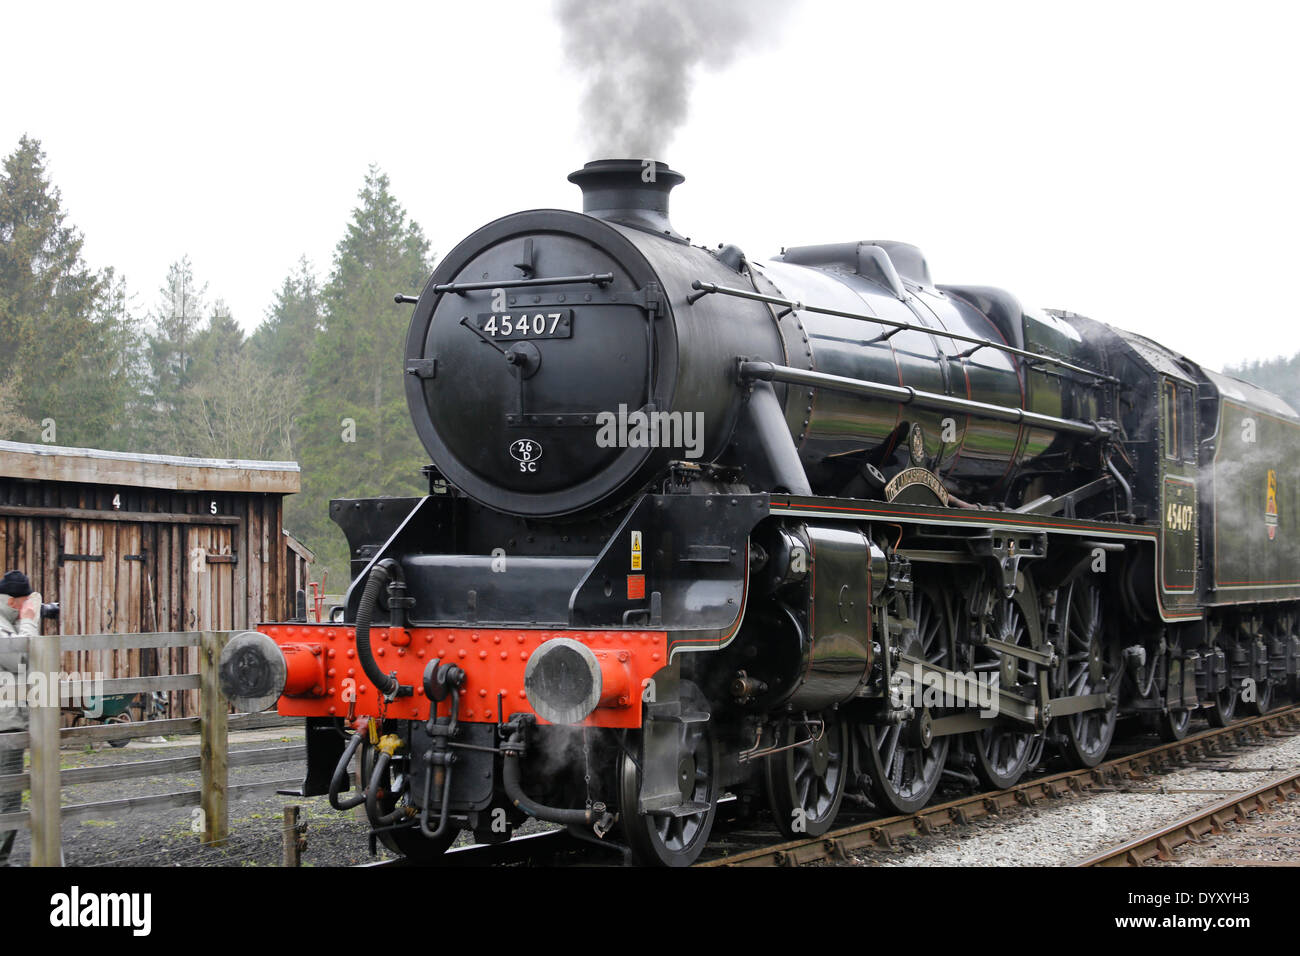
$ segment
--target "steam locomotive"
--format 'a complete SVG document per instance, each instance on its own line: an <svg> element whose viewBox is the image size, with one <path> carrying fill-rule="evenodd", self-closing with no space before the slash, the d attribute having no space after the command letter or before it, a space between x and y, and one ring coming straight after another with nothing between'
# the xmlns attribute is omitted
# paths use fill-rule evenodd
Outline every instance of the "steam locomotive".
<svg viewBox="0 0 1300 956"><path fill-rule="evenodd" d="M1143 719L1170 740L1186 734L1194 713L1220 725L1296 690L1300 588L1300 417L1275 395L1212 371L1148 339L1069 312L1032 310L1000 288L936 285L919 249L901 242L867 241L789 248L767 262L691 244L668 220L668 194L684 177L660 163L605 159L569 176L583 191L583 213L546 209L511 214L473 232L441 262L414 304L404 358L411 419L429 455L427 497L332 501L331 515L349 539L354 579L336 621L265 624L232 640L220 659L224 690L238 706L306 718L308 765L302 793L325 795L338 810L364 804L375 839L412 859L435 859L466 829L480 842L501 842L532 817L620 848L636 863L686 865L702 852L724 793L769 811L784 833L816 835L830 828L844 800L902 814L925 805L944 779L1007 788L1052 752L1081 767L1102 761L1121 718Z"/></svg>

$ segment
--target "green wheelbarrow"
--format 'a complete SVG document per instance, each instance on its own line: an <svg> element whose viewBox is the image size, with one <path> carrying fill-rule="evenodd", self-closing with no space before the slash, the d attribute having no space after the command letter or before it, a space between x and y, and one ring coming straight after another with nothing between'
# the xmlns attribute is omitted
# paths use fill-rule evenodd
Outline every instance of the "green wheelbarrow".
<svg viewBox="0 0 1300 956"><path fill-rule="evenodd" d="M135 704L139 694L119 694L100 697L89 695L84 699L84 706L77 708L67 708L70 712L76 714L76 725L91 724L130 723L133 719L129 708ZM123 747L129 742L128 738L109 740L110 745L115 748Z"/></svg>

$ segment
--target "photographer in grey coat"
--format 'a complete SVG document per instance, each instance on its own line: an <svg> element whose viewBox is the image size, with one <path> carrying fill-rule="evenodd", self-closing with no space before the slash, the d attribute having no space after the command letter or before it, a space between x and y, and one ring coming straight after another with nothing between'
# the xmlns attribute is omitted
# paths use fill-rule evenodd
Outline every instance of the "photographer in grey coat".
<svg viewBox="0 0 1300 956"><path fill-rule="evenodd" d="M0 580L0 638L22 637L29 640L39 634L41 595L33 593L27 575L11 569ZM0 702L0 776L19 774L23 771L23 748L4 748L3 735L26 730L28 725L28 711L25 705L17 704L16 699L12 702ZM15 685L26 678L27 650L0 646L0 671L9 672ZM22 796L20 791L0 793L0 814L21 811ZM16 836L16 830L0 831L0 866L6 865Z"/></svg>

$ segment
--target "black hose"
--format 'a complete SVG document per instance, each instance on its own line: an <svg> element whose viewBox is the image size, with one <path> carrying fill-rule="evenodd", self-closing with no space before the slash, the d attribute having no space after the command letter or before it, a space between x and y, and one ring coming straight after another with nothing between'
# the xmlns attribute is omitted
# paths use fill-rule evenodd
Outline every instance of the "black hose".
<svg viewBox="0 0 1300 956"><path fill-rule="evenodd" d="M366 791L364 797L368 816L373 827L385 826L394 823L403 818L406 814L405 807L397 806L388 814L381 813L378 802L378 798L384 774L391 760L391 755L386 752L380 751Z"/></svg>
<svg viewBox="0 0 1300 956"><path fill-rule="evenodd" d="M549 807L532 801L522 790L519 757L523 744L523 736L517 731L512 734L503 750L503 786L514 806L531 816L548 821L563 824L593 824L606 814L590 809L570 809Z"/></svg>
<svg viewBox="0 0 1300 956"><path fill-rule="evenodd" d="M390 698L397 692L399 684L395 676L384 674L373 657L370 642L370 628L374 609L379 593L394 577L401 578L400 566L390 558L376 564L368 578L358 608L355 624L357 656L366 675L384 697Z"/></svg>
<svg viewBox="0 0 1300 956"><path fill-rule="evenodd" d="M345 810L353 808L364 802L366 798L364 790L360 795L349 798L345 801L339 798L348 773L348 766L363 739L362 734L354 734L349 741L331 779L328 790L328 796L331 807L336 810Z"/></svg>

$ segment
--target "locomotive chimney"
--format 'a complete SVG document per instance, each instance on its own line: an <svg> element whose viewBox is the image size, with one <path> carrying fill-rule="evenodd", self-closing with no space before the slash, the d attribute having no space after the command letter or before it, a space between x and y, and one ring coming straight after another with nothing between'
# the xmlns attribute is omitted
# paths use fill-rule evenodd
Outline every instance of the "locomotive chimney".
<svg viewBox="0 0 1300 956"><path fill-rule="evenodd" d="M570 174L567 179L580 187L583 193L583 212L590 216L624 224L682 241L687 241L673 229L668 216L670 190L685 180L684 176L661 163L650 160L622 159L605 159L586 163L583 168Z"/></svg>

